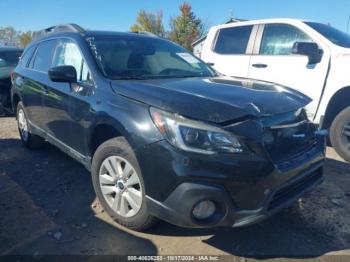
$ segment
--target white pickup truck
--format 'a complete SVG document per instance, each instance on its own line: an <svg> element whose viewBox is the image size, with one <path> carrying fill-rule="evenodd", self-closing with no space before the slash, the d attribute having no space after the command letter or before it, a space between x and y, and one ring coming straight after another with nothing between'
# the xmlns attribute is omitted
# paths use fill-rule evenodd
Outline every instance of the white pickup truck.
<svg viewBox="0 0 350 262"><path fill-rule="evenodd" d="M306 108L309 118L322 127L329 130L331 143L336 150L345 160L350 161L350 36L328 25L314 22L309 22L293 19L267 19L261 20L240 22L212 27L207 36L202 49L200 57L220 73L230 76L255 79L278 83L298 90L314 99Z"/></svg>

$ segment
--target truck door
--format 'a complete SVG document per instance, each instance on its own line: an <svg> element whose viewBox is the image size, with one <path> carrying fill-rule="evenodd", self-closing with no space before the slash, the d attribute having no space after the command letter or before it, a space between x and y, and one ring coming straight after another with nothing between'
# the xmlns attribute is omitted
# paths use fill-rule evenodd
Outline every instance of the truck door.
<svg viewBox="0 0 350 262"><path fill-rule="evenodd" d="M228 76L243 77L247 77L248 75L249 63L256 33L258 26L250 25L243 26L236 26L223 28L210 32L204 46L202 58L206 63L211 64L214 69L223 74Z"/></svg>
<svg viewBox="0 0 350 262"><path fill-rule="evenodd" d="M316 41L303 31L295 26L289 24L276 23L261 25L258 31L253 53L250 62L248 77L255 79L278 83L295 89L305 94L314 100L307 107L307 112L311 120L314 118L322 92L329 66L330 54L326 47ZM316 42L323 53L321 62L314 64L309 64L308 56L296 55L292 53L294 42Z"/></svg>

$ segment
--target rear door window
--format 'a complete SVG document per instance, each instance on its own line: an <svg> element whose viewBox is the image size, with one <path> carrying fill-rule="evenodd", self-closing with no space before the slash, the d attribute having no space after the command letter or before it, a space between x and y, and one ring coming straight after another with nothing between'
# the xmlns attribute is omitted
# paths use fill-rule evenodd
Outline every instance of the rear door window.
<svg viewBox="0 0 350 262"><path fill-rule="evenodd" d="M214 50L215 52L221 54L245 54L253 26L241 26L237 27L225 28L219 30Z"/></svg>
<svg viewBox="0 0 350 262"><path fill-rule="evenodd" d="M23 67L27 67L29 62L32 57L35 50L35 46L31 46L31 47L25 50L20 60L20 65Z"/></svg>
<svg viewBox="0 0 350 262"><path fill-rule="evenodd" d="M36 52L33 64L33 69L43 72L47 73L49 69L51 66L53 51L55 47L56 41L57 40L49 40L43 42L39 44Z"/></svg>
<svg viewBox="0 0 350 262"><path fill-rule="evenodd" d="M299 29L293 26L286 24L265 24L259 55L292 55L293 46L295 42L312 42L311 38Z"/></svg>

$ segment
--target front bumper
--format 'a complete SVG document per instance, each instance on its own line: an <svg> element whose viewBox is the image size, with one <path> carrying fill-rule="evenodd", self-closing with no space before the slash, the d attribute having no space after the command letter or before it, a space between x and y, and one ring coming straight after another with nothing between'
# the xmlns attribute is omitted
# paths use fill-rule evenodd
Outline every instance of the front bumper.
<svg viewBox="0 0 350 262"><path fill-rule="evenodd" d="M165 141L156 143L147 148L148 152L144 150L138 157L146 186L147 206L151 214L161 219L183 227L207 227L222 226L237 227L251 224L262 220L272 215L295 201L305 193L311 190L323 181L323 165L325 154L325 134L317 134L317 143L311 148L287 162L276 163L261 155L211 156L201 156L176 150ZM216 211L212 217L201 221L194 218L192 212L195 205L204 200L210 200L215 203Z"/></svg>

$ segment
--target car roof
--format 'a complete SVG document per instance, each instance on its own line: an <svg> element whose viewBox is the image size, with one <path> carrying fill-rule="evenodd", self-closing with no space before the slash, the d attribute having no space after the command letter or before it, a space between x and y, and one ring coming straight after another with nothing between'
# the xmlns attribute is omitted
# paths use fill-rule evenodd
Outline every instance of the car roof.
<svg viewBox="0 0 350 262"><path fill-rule="evenodd" d="M34 33L34 39L29 46L35 45L42 41L54 38L65 37L75 37L80 38L78 37L84 38L96 36L124 36L136 38L159 38L156 35L148 32L136 32L138 33L130 32L117 32L109 31L91 30L87 30L76 24L72 23L62 24L54 26L49 27L38 31Z"/></svg>
<svg viewBox="0 0 350 262"><path fill-rule="evenodd" d="M35 39L30 45L35 44L44 40L52 38L67 37L83 37L85 38L97 36L106 37L129 37L137 39L142 39L146 38L148 39L152 38L152 39L156 38L163 39L151 33L145 32L136 33L132 32L120 32L110 31L90 30L86 30L88 31L80 32L56 32L48 33L47 35L41 36Z"/></svg>
<svg viewBox="0 0 350 262"><path fill-rule="evenodd" d="M95 30L91 30L89 31L85 31L84 35L85 34L87 36L125 36L139 38L143 38L158 37L155 35L150 33L144 32L139 33L129 32L125 32L107 31Z"/></svg>
<svg viewBox="0 0 350 262"><path fill-rule="evenodd" d="M128 37L138 39L145 39L145 38L149 39L153 38L163 39L154 34L147 32L118 32L112 31L90 30L86 30L78 25L73 23L63 24L50 27L40 30L36 32L33 41L26 47L28 48L34 46L43 41L55 38L65 37L78 38L86 38L98 36L121 37Z"/></svg>

